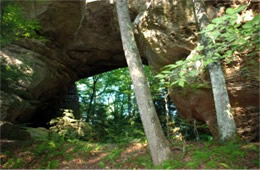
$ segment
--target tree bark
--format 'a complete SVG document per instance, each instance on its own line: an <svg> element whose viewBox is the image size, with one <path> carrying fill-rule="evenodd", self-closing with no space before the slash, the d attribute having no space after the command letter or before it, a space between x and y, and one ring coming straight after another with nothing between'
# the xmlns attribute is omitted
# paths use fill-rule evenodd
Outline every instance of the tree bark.
<svg viewBox="0 0 260 170"><path fill-rule="evenodd" d="M137 102L141 117L142 122L148 141L149 147L154 165L160 165L163 161L171 159L172 153L170 149L169 144L166 138L163 133L155 108L152 98L150 90L145 76L139 52L134 38L134 34L128 11L127 0L117 0L117 13L120 27L121 37L125 55L130 73L133 84Z"/></svg>
<svg viewBox="0 0 260 170"><path fill-rule="evenodd" d="M231 107L226 87L225 78L222 70L220 61L216 61L218 62L213 63L208 66L212 87L215 105L219 134L221 140L224 141L231 139L236 136L236 127L233 116L231 112ZM206 13L206 9L204 4L202 0L193 0L194 12L195 18L197 22L199 29L202 30L207 27L208 23L209 25L209 20ZM205 47L207 47L208 41L209 41L207 37L203 34L202 34L200 38L200 43ZM209 51L205 50L204 52L206 56Z"/></svg>
<svg viewBox="0 0 260 170"><path fill-rule="evenodd" d="M169 114L169 109L168 100L169 92L167 89L166 92L164 96L165 105L166 119L166 126L167 132L167 136L168 138L170 134L169 133L169 117L170 119Z"/></svg>
<svg viewBox="0 0 260 170"><path fill-rule="evenodd" d="M87 115L86 122L89 122L93 114L92 111L93 101L95 101L96 93L96 86L98 82L99 78L100 77L93 76L93 80L92 93L90 98L89 107L87 111Z"/></svg>

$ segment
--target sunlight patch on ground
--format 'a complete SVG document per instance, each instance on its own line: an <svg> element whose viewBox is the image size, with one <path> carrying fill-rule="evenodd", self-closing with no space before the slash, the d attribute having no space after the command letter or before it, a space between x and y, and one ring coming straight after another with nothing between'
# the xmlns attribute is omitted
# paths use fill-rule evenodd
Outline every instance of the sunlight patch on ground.
<svg viewBox="0 0 260 170"><path fill-rule="evenodd" d="M134 143L132 144L128 147L126 149L123 153L124 154L128 154L134 152L139 151L143 149L146 149L144 148L148 145L144 144L138 143Z"/></svg>
<svg viewBox="0 0 260 170"><path fill-rule="evenodd" d="M108 155L108 153L100 153L94 152L91 154L95 157L93 157L87 161L87 164L94 164L98 163L101 159Z"/></svg>

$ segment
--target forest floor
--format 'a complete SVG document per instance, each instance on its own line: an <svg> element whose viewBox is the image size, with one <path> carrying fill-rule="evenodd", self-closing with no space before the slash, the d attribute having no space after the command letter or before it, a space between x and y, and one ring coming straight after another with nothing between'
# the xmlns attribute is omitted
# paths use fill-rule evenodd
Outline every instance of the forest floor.
<svg viewBox="0 0 260 170"><path fill-rule="evenodd" d="M150 169L154 168L163 169L188 168L198 168L202 169L206 168L237 169L260 169L259 151L260 143L231 143L221 144L210 142L182 142L176 141L171 143L171 148L174 154L174 157L172 161L167 161L160 166L154 167L148 150L147 142L134 141L127 143L118 144L98 143L94 143L77 140L66 140L59 138L48 140L19 141L1 140L1 151L0 155L1 165L1 169L6 168L33 169L37 168L46 169L115 169L131 169L135 168L142 169Z"/></svg>

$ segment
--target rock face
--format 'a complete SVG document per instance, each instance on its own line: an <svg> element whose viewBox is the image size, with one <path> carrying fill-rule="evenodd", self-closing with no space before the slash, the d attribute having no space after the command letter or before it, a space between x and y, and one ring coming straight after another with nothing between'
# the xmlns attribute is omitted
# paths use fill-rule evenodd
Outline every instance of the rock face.
<svg viewBox="0 0 260 170"><path fill-rule="evenodd" d="M45 44L35 40L23 39L1 49L1 70L6 76L1 76L1 120L20 123L29 121L38 114L44 114L45 110L55 104L53 101L57 101L66 94L75 81L103 72L126 66L121 43L115 7L115 0L88 0L84 1L78 0L71 1L19 1L20 5L24 8L26 17L39 19L41 26L41 34L50 40ZM148 62L155 72L159 71L165 65L187 57L196 45L197 41L196 25L193 15L191 0L131 0L129 4L131 17L134 24L137 42L144 62ZM232 107L236 121L238 132L244 139L251 140L255 139L259 133L259 82L255 76L243 77L243 67L250 65L241 57L229 65L224 65ZM212 133L217 137L217 128L215 111L211 89L201 89L194 91L189 91L181 89L174 89L171 96L181 116L189 120L195 119L208 124ZM214 18L222 7L221 3L207 2L209 17ZM254 70L253 75L258 70L251 66L249 69ZM12 66L6 69L6 63Z"/></svg>
<svg viewBox="0 0 260 170"><path fill-rule="evenodd" d="M25 128L18 125L13 125L12 123L4 121L0 121L0 125L1 139L19 140L30 140L31 138L31 136L29 132L27 132Z"/></svg>
<svg viewBox="0 0 260 170"><path fill-rule="evenodd" d="M13 67L9 70L5 69L4 72L7 76L1 77L2 81L1 96L1 119L12 122L26 122L32 118L36 111L41 112L53 105L62 98L75 81L93 75L118 68L126 66L121 45L120 36L118 31L116 18L114 12L114 4L104 1L94 1L90 3L86 3L82 1L46 1L42 2L26 1L20 3L26 12L26 16L39 19L42 29L42 34L51 41L44 44L35 40L24 39L1 49L1 62L4 69L7 63Z"/></svg>

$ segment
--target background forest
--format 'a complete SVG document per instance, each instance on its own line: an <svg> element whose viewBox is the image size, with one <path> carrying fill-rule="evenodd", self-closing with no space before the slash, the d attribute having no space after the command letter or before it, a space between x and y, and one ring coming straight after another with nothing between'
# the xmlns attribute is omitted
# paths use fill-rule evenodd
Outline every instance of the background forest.
<svg viewBox="0 0 260 170"><path fill-rule="evenodd" d="M132 140L136 138L143 138L145 137L139 112L136 103L132 85L128 69L127 68L123 68L84 79L77 82L77 90L79 97L81 120L82 121L87 123L88 131L85 136L78 136L82 139L85 139L93 141L120 142ZM209 131L206 126L198 122L193 122L189 123L179 117L175 106L169 100L169 95L166 87L157 79L153 76L149 67L145 66L145 73L149 81L150 87L155 105L163 129L165 133L169 138L183 140L181 139L196 140L211 140L213 139ZM71 137L73 135L69 130L64 136Z"/></svg>

